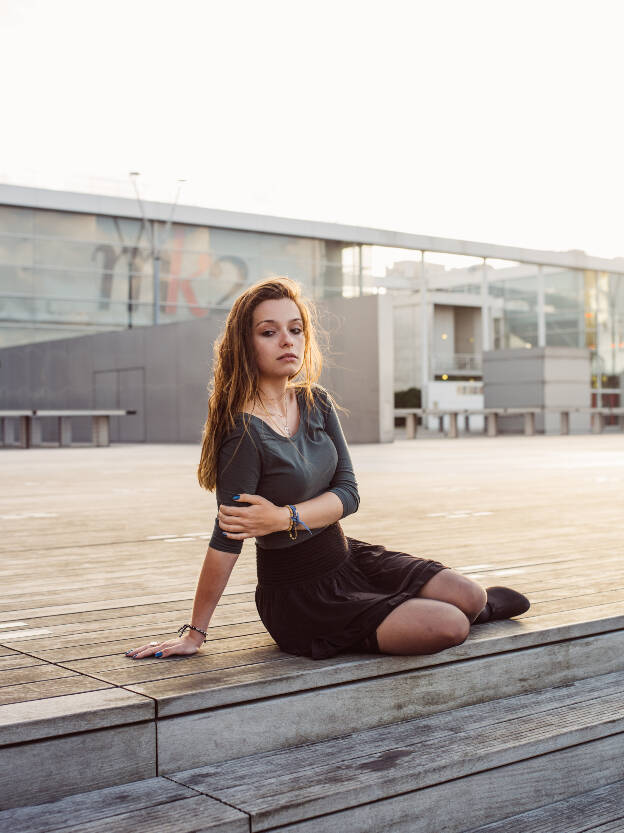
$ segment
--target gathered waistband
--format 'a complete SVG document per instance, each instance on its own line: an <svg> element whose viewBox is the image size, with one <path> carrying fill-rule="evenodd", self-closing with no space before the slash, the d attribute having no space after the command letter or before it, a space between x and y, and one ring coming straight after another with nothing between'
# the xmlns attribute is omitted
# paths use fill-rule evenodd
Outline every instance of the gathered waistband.
<svg viewBox="0 0 624 833"><path fill-rule="evenodd" d="M308 538L305 531L299 531L297 536L302 536L300 540L288 547L276 549L265 549L256 544L256 557L258 580L259 585L287 585L318 578L341 565L349 555L349 545L338 521L316 534Z"/></svg>

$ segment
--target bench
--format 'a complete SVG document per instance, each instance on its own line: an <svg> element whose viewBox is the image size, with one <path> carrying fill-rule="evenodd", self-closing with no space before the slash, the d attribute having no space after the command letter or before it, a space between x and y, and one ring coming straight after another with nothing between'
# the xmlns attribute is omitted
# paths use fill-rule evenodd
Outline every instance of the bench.
<svg viewBox="0 0 624 833"><path fill-rule="evenodd" d="M416 418L430 416L439 417L440 431L444 433L444 416L448 417L448 427L447 436L455 439L458 435L458 417L463 416L465 420L465 430L469 431L469 417L478 415L485 416L485 433L489 436L498 436L498 418L502 416L524 416L524 434L530 436L535 434L535 414L560 413L560 434L569 434L569 421L570 413L585 413L591 416L592 433L600 433L604 430L606 416L620 416L620 426L624 431L624 407L565 407L559 408L521 407L516 408L452 409L406 408L394 408L394 417L406 417L406 435L409 440L416 437Z"/></svg>
<svg viewBox="0 0 624 833"><path fill-rule="evenodd" d="M32 409L28 410L0 410L0 445L5 447L10 446L23 448L38 447L42 446L42 418L54 418L58 420L59 447L67 447L72 445L72 418L77 417L91 417L92 446L108 446L110 442L110 417L137 414L136 410L86 410L82 409L70 410L55 410ZM17 442L13 438L12 425L17 422Z"/></svg>

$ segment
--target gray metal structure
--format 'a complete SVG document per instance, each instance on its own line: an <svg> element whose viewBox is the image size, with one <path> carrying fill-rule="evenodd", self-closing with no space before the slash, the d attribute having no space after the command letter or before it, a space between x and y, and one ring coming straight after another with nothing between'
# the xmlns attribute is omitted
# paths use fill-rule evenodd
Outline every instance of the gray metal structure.
<svg viewBox="0 0 624 833"><path fill-rule="evenodd" d="M591 404L591 391L587 383L590 372L590 350L580 348L538 347L530 350L522 349L487 351L483 355L484 408L508 407L512 408L525 407L548 408L572 407L589 408ZM560 433L560 418L557 413L547 414L538 414L535 419L535 427L538 432ZM590 417L589 413L571 413L570 418L570 431L590 431ZM522 428L522 416L506 416L499 419L500 432L520 432Z"/></svg>

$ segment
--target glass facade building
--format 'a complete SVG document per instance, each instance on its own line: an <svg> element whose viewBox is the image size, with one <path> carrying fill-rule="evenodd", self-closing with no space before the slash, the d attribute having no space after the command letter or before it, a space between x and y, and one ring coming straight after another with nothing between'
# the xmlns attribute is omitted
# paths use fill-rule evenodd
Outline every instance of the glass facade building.
<svg viewBox="0 0 624 833"><path fill-rule="evenodd" d="M430 379L479 378L481 350L543 346L585 347L591 351L594 386L619 388L618 377L624 374L624 260L608 261L578 253L541 253L509 248L510 258L501 257L504 247L313 223L236 215L238 227L229 227L227 212L208 212L218 222L208 222L207 210L184 207L182 220L168 226L162 216L148 216L149 229L140 216L135 202L53 192L45 205L34 197L29 205L27 188L19 189L21 199L3 200L0 186L0 347L154 324L154 270L158 267L158 324L201 318L214 309L227 309L245 286L271 275L290 275L315 299L389 293L395 302L395 353L398 364L396 389L419 385L424 369L418 367L420 306L424 298L431 309L427 373ZM402 237L410 245L388 245ZM149 241L157 240L158 259ZM472 252L458 254L462 247L472 247ZM270 225L287 229L277 233Z"/></svg>
<svg viewBox="0 0 624 833"><path fill-rule="evenodd" d="M107 330L153 324L154 317L154 259L147 230L141 219L4 205L0 207L0 347ZM159 272L159 324L203 317L213 308L227 308L246 285L275 274L288 275L300 281L313 298L343 293L342 250L340 243L300 237L173 223L169 230L164 222L152 221L156 239L161 241Z"/></svg>

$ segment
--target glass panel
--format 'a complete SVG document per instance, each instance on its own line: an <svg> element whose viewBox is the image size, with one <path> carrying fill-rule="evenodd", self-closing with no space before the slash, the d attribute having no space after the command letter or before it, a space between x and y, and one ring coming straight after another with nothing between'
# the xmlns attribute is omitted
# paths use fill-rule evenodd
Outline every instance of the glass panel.
<svg viewBox="0 0 624 833"><path fill-rule="evenodd" d="M31 295L33 292L33 270L23 267L0 265L0 294L15 295Z"/></svg>
<svg viewBox="0 0 624 833"><path fill-rule="evenodd" d="M148 249L151 244L151 238L142 220L136 219L105 216L96 216L96 222L92 242L110 243L119 246L135 246L140 245Z"/></svg>
<svg viewBox="0 0 624 833"><path fill-rule="evenodd" d="M44 210L37 209L35 213L35 232L36 236L60 237L72 240L88 240L93 241L97 240L97 220L95 215L78 213Z"/></svg>
<svg viewBox="0 0 624 833"><path fill-rule="evenodd" d="M537 266L529 264L522 264L510 261L487 259L486 269L493 321L494 349L511 349L536 347L538 342L537 323Z"/></svg>
<svg viewBox="0 0 624 833"><path fill-rule="evenodd" d="M585 282L584 273L579 270L566 270L555 267L543 267L544 287L544 303L547 346L586 347L588 336L591 344L594 339L592 313L586 314L585 305Z"/></svg>
<svg viewBox="0 0 624 833"><path fill-rule="evenodd" d="M624 312L624 276L605 272L595 272L596 348L595 373L601 373L601 387L611 388L620 387L619 374L624 373L624 334L623 330Z"/></svg>
<svg viewBox="0 0 624 833"><path fill-rule="evenodd" d="M425 256L425 272L429 289L436 292L457 293L480 296L482 289L483 259L474 257L426 251Z"/></svg>
<svg viewBox="0 0 624 833"><path fill-rule="evenodd" d="M13 233L30 235L34 234L34 209L0 205L0 229L5 233Z"/></svg>
<svg viewBox="0 0 624 833"><path fill-rule="evenodd" d="M0 264L5 264L29 266L33 264L34 256L33 237L4 234L0 234Z"/></svg>

